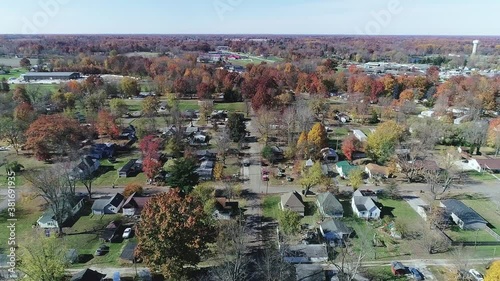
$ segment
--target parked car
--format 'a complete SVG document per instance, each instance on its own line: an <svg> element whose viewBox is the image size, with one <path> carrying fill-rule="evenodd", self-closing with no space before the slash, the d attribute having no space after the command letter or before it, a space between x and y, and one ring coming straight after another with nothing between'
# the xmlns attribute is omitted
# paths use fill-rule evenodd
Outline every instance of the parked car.
<svg viewBox="0 0 500 281"><path fill-rule="evenodd" d="M424 276L422 274L418 269L414 268L410 268L409 270L412 275L413 278L418 281L424 280Z"/></svg>
<svg viewBox="0 0 500 281"><path fill-rule="evenodd" d="M122 238L126 239L130 238L132 232L132 228L126 228L123 233Z"/></svg>
<svg viewBox="0 0 500 281"><path fill-rule="evenodd" d="M109 246L103 244L99 246L95 253L95 256L100 256L105 255L108 251L109 253Z"/></svg>
<svg viewBox="0 0 500 281"><path fill-rule="evenodd" d="M250 160L251 159L245 159L243 160L243 164L245 167L249 167L251 163Z"/></svg>
<svg viewBox="0 0 500 281"><path fill-rule="evenodd" d="M262 178L263 181L269 181L269 176L267 175L263 175Z"/></svg>
<svg viewBox="0 0 500 281"><path fill-rule="evenodd" d="M266 169L263 169L262 171L262 175L268 175L269 173L270 172Z"/></svg>
<svg viewBox="0 0 500 281"><path fill-rule="evenodd" d="M469 272L474 278L474 280L478 281L482 281L484 280L484 276L476 270L474 269L470 269Z"/></svg>

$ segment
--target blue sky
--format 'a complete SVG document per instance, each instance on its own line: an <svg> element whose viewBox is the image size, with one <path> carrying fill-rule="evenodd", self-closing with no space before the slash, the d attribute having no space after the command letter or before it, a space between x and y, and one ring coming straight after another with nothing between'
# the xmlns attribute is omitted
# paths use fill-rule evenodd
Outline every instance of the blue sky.
<svg viewBox="0 0 500 281"><path fill-rule="evenodd" d="M16 0L2 5L2 17L0 17L0 34L20 34L24 33L55 34L89 34L102 33L113 34L117 33L126 34L144 33L151 34L184 34L188 33L203 34L342 34L393 35L500 35L500 21L498 15L500 8L500 0L294 0L107 0Z"/></svg>

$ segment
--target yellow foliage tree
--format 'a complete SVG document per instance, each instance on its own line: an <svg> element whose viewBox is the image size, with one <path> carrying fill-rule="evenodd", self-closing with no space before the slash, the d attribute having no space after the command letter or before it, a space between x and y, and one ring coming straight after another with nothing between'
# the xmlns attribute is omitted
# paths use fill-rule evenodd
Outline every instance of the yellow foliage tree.
<svg viewBox="0 0 500 281"><path fill-rule="evenodd" d="M373 159L379 163L384 163L390 160L395 150L395 147L398 141L400 141L404 135L405 128L393 121L388 121L381 124L376 128L375 132L369 135L367 139L366 150L368 156Z"/></svg>
<svg viewBox="0 0 500 281"><path fill-rule="evenodd" d="M221 180L223 177L223 164L221 162L217 162L214 167L214 169L213 171L215 180Z"/></svg>
<svg viewBox="0 0 500 281"><path fill-rule="evenodd" d="M352 186L354 191L356 191L363 183L363 172L361 169L357 168L350 172L349 177L348 175L350 185Z"/></svg>
<svg viewBox="0 0 500 281"><path fill-rule="evenodd" d="M309 148L308 139L308 135L306 132L302 132L297 142L297 153L302 156L304 157L307 156L308 152L308 146Z"/></svg>
<svg viewBox="0 0 500 281"><path fill-rule="evenodd" d="M486 273L485 279L483 280L488 281L496 281L500 280L500 261L498 260L494 262L490 265L490 266Z"/></svg>
<svg viewBox="0 0 500 281"><path fill-rule="evenodd" d="M319 153L319 151L327 146L327 133L325 127L320 123L316 123L312 128L307 136L307 139L311 147L314 151L315 154Z"/></svg>

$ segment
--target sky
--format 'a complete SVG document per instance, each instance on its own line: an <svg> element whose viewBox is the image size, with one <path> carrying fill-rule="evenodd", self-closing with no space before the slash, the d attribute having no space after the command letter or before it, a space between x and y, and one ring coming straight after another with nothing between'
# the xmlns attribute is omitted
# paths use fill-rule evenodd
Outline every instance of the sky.
<svg viewBox="0 0 500 281"><path fill-rule="evenodd" d="M17 0L1 5L2 15L0 19L0 34L343 34L366 35L475 35L479 36L500 35L499 0L257 0L82 0Z"/></svg>

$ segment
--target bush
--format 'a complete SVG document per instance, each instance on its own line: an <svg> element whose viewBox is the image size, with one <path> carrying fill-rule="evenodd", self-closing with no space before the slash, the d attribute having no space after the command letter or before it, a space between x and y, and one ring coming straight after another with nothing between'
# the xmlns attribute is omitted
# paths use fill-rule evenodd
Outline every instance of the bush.
<svg viewBox="0 0 500 281"><path fill-rule="evenodd" d="M10 170L11 171L17 173L24 169L24 166L20 164L16 161L12 161L14 162L11 162L6 165L6 170L8 174Z"/></svg>
<svg viewBox="0 0 500 281"><path fill-rule="evenodd" d="M127 197L135 193L140 196L143 192L143 187L140 185L136 183L131 183L126 186L123 193L124 196Z"/></svg>
<svg viewBox="0 0 500 281"><path fill-rule="evenodd" d="M295 212L287 209L280 212L278 216L278 222L284 234L291 235L298 233L300 229L300 224L301 218L298 213Z"/></svg>

